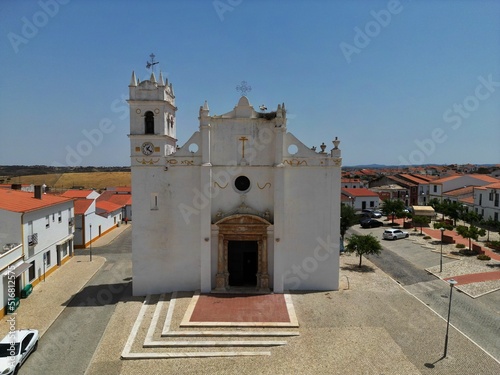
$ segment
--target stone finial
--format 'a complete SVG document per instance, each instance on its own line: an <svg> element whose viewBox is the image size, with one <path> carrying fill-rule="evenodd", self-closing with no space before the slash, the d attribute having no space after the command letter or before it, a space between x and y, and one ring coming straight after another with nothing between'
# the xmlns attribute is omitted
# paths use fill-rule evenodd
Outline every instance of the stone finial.
<svg viewBox="0 0 500 375"><path fill-rule="evenodd" d="M335 141L334 139L332 142L334 145L334 149L337 150L338 148L339 143L340 145L340 140L338 140L338 137L335 137Z"/></svg>
<svg viewBox="0 0 500 375"><path fill-rule="evenodd" d="M325 153L326 145L325 143L324 145L324 141L320 146L321 150L321 153Z"/></svg>
<svg viewBox="0 0 500 375"><path fill-rule="evenodd" d="M157 83L156 78L154 74L155 73L151 73L150 80L152 83Z"/></svg>
<svg viewBox="0 0 500 375"><path fill-rule="evenodd" d="M160 72L159 81L159 85L161 86L165 86L164 80L161 70Z"/></svg>
<svg viewBox="0 0 500 375"><path fill-rule="evenodd" d="M130 83L129 87L130 86L135 86L133 87L137 86L137 79L135 74L135 70L134 72L133 70L132 75Z"/></svg>

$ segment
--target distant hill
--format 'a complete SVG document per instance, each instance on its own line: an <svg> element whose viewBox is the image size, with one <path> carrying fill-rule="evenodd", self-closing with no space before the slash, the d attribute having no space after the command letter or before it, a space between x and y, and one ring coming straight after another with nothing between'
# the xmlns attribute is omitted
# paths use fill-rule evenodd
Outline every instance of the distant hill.
<svg viewBox="0 0 500 375"><path fill-rule="evenodd" d="M21 184L46 185L53 190L61 190L73 188L85 188L102 189L113 186L131 186L131 175L129 167L91 167L69 168L38 166L0 166L0 184Z"/></svg>

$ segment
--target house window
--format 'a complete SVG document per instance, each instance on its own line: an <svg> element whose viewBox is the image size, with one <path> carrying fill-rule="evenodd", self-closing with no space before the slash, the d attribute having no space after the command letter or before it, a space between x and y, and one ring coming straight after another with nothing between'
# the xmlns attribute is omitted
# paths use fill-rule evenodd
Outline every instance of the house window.
<svg viewBox="0 0 500 375"><path fill-rule="evenodd" d="M482 205L482 194L479 194L479 205Z"/></svg>
<svg viewBox="0 0 500 375"><path fill-rule="evenodd" d="M50 251L46 251L48 252L44 253L44 257L46 264L46 266L50 266L51 262L51 255Z"/></svg>
<svg viewBox="0 0 500 375"><path fill-rule="evenodd" d="M35 261L33 261L29 263L31 264L31 265L28 270L29 270L28 276L30 281L34 280L36 275L35 268Z"/></svg>
<svg viewBox="0 0 500 375"><path fill-rule="evenodd" d="M152 193L151 196L151 200L150 204L151 206L151 210L158 210L158 194L156 193Z"/></svg>
<svg viewBox="0 0 500 375"><path fill-rule="evenodd" d="M498 221L498 219L499 217L497 212L495 212L494 215L494 221Z"/></svg>
<svg viewBox="0 0 500 375"><path fill-rule="evenodd" d="M495 196L494 205L495 207L499 207L500 194L498 193L496 193Z"/></svg>
<svg viewBox="0 0 500 375"><path fill-rule="evenodd" d="M116 215L114 218L114 224L116 224L117 220L116 219Z"/></svg>
<svg viewBox="0 0 500 375"><path fill-rule="evenodd" d="M46 228L49 228L50 226L50 217L48 216L46 216Z"/></svg>
<svg viewBox="0 0 500 375"><path fill-rule="evenodd" d="M433 185L433 192L436 193L437 191L437 185Z"/></svg>
<svg viewBox="0 0 500 375"><path fill-rule="evenodd" d="M62 214L60 210L58 213L58 222L61 223L62 221Z"/></svg>
<svg viewBox="0 0 500 375"><path fill-rule="evenodd" d="M52 216L52 222L55 222L55 213L53 213Z"/></svg>
<svg viewBox="0 0 500 375"><path fill-rule="evenodd" d="M145 113L145 134L154 134L154 116L153 112L149 111Z"/></svg>
<svg viewBox="0 0 500 375"><path fill-rule="evenodd" d="M371 208L375 207L375 202L374 201L370 201L370 206Z"/></svg>

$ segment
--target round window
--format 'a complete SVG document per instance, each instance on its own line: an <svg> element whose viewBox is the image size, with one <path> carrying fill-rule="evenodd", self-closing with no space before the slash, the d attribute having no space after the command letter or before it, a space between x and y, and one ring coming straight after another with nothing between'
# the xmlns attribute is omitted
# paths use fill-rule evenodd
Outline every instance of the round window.
<svg viewBox="0 0 500 375"><path fill-rule="evenodd" d="M240 176L236 178L234 182L235 188L239 191L243 192L247 191L250 187L250 180L245 176Z"/></svg>

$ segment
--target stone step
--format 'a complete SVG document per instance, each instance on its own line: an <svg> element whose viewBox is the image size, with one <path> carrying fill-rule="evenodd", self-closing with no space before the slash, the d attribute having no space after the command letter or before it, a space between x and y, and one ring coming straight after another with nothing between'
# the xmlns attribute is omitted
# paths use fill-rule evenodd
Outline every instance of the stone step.
<svg viewBox="0 0 500 375"><path fill-rule="evenodd" d="M143 344L143 348L165 347L259 347L282 346L288 343L285 341L273 341L251 340L241 340L237 341L232 340L228 341L154 341L146 342Z"/></svg>

